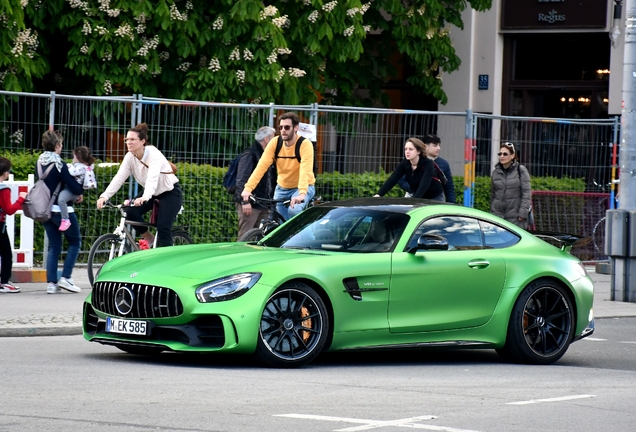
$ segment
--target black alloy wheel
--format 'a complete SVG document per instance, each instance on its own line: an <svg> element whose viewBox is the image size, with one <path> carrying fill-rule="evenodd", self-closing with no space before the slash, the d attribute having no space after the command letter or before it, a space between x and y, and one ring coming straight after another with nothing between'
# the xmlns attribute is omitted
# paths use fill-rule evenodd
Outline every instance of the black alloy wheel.
<svg viewBox="0 0 636 432"><path fill-rule="evenodd" d="M563 287L555 281L549 280L539 280L530 284L523 290L514 307L509 324L507 341L503 349L497 351L503 356L514 361L535 364L550 364L555 362L565 354L574 336L574 319L573 310L570 298Z"/></svg>
<svg viewBox="0 0 636 432"><path fill-rule="evenodd" d="M292 282L284 285L269 298L264 308L261 318L256 356L263 363L268 366L279 367L297 367L309 363L321 352L325 344L329 330L329 321L326 308L322 300L314 290L305 284L296 282Z"/></svg>

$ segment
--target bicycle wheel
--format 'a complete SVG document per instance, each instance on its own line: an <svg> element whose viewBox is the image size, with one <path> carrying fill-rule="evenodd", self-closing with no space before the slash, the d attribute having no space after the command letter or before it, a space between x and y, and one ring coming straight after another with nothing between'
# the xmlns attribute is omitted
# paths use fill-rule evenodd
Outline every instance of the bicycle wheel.
<svg viewBox="0 0 636 432"><path fill-rule="evenodd" d="M173 244L174 246L192 244L193 242L189 235L190 234L185 231L173 231L172 236Z"/></svg>
<svg viewBox="0 0 636 432"><path fill-rule="evenodd" d="M605 231L606 217L603 217L598 221L594 227L592 234L592 238L594 245L595 253L598 255L605 255Z"/></svg>
<svg viewBox="0 0 636 432"><path fill-rule="evenodd" d="M92 286L100 271L103 265L114 258L118 256L121 244L120 236L113 234L106 234L101 236L95 241L90 250L88 258L88 275L89 281ZM124 246L123 254L130 252L130 248L126 243Z"/></svg>
<svg viewBox="0 0 636 432"><path fill-rule="evenodd" d="M253 228L249 230L238 239L239 242L250 242L257 241L261 240L264 236L263 231L259 228Z"/></svg>

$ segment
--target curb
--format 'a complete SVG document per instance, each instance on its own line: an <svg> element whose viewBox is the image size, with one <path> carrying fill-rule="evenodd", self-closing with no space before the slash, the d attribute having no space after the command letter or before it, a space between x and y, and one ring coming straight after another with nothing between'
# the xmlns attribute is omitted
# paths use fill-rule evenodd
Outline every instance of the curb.
<svg viewBox="0 0 636 432"><path fill-rule="evenodd" d="M11 281L18 283L47 283L46 270L44 269L18 269L12 269Z"/></svg>
<svg viewBox="0 0 636 432"><path fill-rule="evenodd" d="M82 335L82 329L81 325L68 325L70 326L50 327L28 327L24 326L16 327L0 327L0 337L16 337L39 336L57 336Z"/></svg>

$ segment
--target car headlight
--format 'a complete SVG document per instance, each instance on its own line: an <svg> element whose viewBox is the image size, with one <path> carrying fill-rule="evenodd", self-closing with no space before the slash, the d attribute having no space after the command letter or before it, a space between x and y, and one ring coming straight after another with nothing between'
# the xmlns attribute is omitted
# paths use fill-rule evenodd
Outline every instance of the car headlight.
<svg viewBox="0 0 636 432"><path fill-rule="evenodd" d="M210 302L224 301L236 298L242 295L250 289L261 277L263 273L243 273L225 277L208 282L200 286L196 290L196 294L198 301L203 303Z"/></svg>

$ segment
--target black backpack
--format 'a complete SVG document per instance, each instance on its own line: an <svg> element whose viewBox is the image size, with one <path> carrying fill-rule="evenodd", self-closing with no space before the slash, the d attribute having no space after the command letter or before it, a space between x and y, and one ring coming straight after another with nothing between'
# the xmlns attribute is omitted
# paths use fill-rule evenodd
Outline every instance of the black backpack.
<svg viewBox="0 0 636 432"><path fill-rule="evenodd" d="M251 148L247 148L232 160L229 166L227 171L223 177L222 184L226 191L230 194L234 194L236 190L236 186L237 172L240 159L245 152L249 152Z"/></svg>
<svg viewBox="0 0 636 432"><path fill-rule="evenodd" d="M315 153L315 148L312 142L308 139L304 137L299 135L298 141L296 142L295 151L295 156L278 156L282 148L283 144L282 136L278 136L277 144L274 157L275 159L282 158L293 158L297 159L299 163L301 162L300 149L301 144L305 141L307 141L311 143L314 153L314 164L313 168L314 176L317 172L317 161Z"/></svg>

